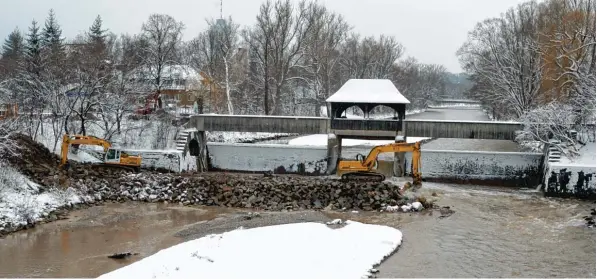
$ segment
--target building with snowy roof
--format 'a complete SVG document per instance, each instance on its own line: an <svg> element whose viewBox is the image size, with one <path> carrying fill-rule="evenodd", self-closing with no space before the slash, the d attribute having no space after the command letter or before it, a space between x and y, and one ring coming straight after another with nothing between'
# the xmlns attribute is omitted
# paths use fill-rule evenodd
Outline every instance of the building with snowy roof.
<svg viewBox="0 0 597 279"><path fill-rule="evenodd" d="M178 106L192 106L196 98L197 92L201 90L203 77L194 69L187 65L167 65L162 68L159 87L161 97L166 104L172 104ZM144 96L153 94L157 91L158 87L156 83L157 70L152 67L143 66L135 69L129 78L133 81L132 85L135 92Z"/></svg>
<svg viewBox="0 0 597 279"><path fill-rule="evenodd" d="M397 135L397 132L402 131L402 123L405 117L406 105L411 102L404 97L390 80L386 79L350 79L335 93L326 100L328 109L328 114L331 119L330 125L335 134L341 135L361 137L375 137L384 136L393 137ZM385 106L391 108L394 112L394 117L387 119L369 119L369 113L378 106ZM346 117L346 110L355 106L362 110L364 117L363 119L350 119Z"/></svg>

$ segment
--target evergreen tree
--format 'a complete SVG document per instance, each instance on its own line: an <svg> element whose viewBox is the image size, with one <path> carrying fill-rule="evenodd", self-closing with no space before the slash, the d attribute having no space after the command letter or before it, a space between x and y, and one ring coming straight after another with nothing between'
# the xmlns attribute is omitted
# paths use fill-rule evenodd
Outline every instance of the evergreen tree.
<svg viewBox="0 0 597 279"><path fill-rule="evenodd" d="M39 27L36 21L34 20L29 28L29 32L27 35L25 51L25 55L27 70L34 73L39 74L41 63L41 46L42 42L41 40L41 36L39 32Z"/></svg>
<svg viewBox="0 0 597 279"><path fill-rule="evenodd" d="M5 59L19 60L22 56L24 52L24 39L20 31L16 28L13 32L9 34L2 47L2 58Z"/></svg>
<svg viewBox="0 0 597 279"><path fill-rule="evenodd" d="M105 54L106 46L107 30L102 30L102 18L98 15L89 29L88 35L89 45L90 43L92 53L97 54L95 55L101 56Z"/></svg>
<svg viewBox="0 0 597 279"><path fill-rule="evenodd" d="M43 37L43 46L49 48L54 53L61 51L63 46L62 31L56 19L53 9L51 9L48 17L46 20L45 25L42 32L43 34L42 39Z"/></svg>
<svg viewBox="0 0 597 279"><path fill-rule="evenodd" d="M107 30L103 30L102 27L102 20L100 15L98 15L94 21L92 26L90 27L88 35L92 43L97 44L104 44L107 36L106 34Z"/></svg>

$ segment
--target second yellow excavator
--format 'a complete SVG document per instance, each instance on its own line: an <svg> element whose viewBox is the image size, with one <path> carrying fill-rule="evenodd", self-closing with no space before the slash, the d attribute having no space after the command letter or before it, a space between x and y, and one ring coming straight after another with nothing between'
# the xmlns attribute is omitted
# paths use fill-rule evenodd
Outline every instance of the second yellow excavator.
<svg viewBox="0 0 597 279"><path fill-rule="evenodd" d="M67 166L68 159L69 145L93 145L102 146L104 150L104 154L103 165L111 167L118 167L127 169L131 169L137 171L141 167L141 156L132 156L121 150L120 149L112 148L112 144L108 141L103 139L92 136L78 135L74 135L64 134L61 149L61 167Z"/></svg>
<svg viewBox="0 0 597 279"><path fill-rule="evenodd" d="M421 155L420 150L420 142L416 142L414 143L393 143L385 145L375 146L369 153L367 157L361 155L357 155L357 160L340 160L338 166L338 174L343 173L341 176L342 180L357 180L359 179L372 180L380 182L385 180L385 176L382 174L375 171L377 164L377 158L380 153L391 152L412 152L412 167L413 185L417 186L421 186L422 177L419 169L420 167L420 159Z"/></svg>

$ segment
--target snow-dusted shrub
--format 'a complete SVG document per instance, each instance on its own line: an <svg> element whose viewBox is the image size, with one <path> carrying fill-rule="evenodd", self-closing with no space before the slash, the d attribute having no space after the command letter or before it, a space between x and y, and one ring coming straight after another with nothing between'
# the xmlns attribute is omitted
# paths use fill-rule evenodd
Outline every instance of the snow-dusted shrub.
<svg viewBox="0 0 597 279"><path fill-rule="evenodd" d="M13 207L13 212L14 216L18 216L21 220L27 223L33 223L38 216L37 210L38 204L36 200L35 196L28 193L24 193L23 195L16 196L13 204L18 205L18 206Z"/></svg>
<svg viewBox="0 0 597 279"><path fill-rule="evenodd" d="M523 124L523 130L519 131L516 136L516 140L520 142L538 141L545 144L554 144L554 141L559 143L555 144L566 156L572 156L577 155L576 141L576 137L572 136L570 132L574 127L575 120L577 119L577 111L569 105L553 102L527 112L521 116L520 120Z"/></svg>
<svg viewBox="0 0 597 279"><path fill-rule="evenodd" d="M36 217L36 203L35 198L31 193L39 191L35 185L31 185L27 178L25 177L12 167L4 163L0 163L0 205L6 202L6 203L19 206L11 206L7 209L12 212L12 216L18 216L24 222L32 222ZM1 217L3 211L0 209L0 218Z"/></svg>
<svg viewBox="0 0 597 279"><path fill-rule="evenodd" d="M17 170L10 166L4 163L0 163L0 192L10 191L14 191L20 189L22 185L26 184L26 180Z"/></svg>
<svg viewBox="0 0 597 279"><path fill-rule="evenodd" d="M161 119L157 124L157 132L155 135L155 140L153 143L153 149L162 149L166 148L168 141L170 137L169 128L171 126L168 120L169 119Z"/></svg>

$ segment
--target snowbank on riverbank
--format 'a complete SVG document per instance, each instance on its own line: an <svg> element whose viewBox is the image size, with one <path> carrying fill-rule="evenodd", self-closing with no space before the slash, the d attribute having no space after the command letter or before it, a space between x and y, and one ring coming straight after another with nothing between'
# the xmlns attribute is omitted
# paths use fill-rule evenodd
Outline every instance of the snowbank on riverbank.
<svg viewBox="0 0 597 279"><path fill-rule="evenodd" d="M558 162L549 163L553 166L580 166L595 167L596 163L596 146L594 142L590 142L584 146L580 147L578 151L579 155L575 157L571 158L564 156L563 155Z"/></svg>
<svg viewBox="0 0 597 279"><path fill-rule="evenodd" d="M155 254L132 264L98 277L104 279L130 278L294 278L366 278L372 268L398 248L402 240L402 234L399 230L385 226L364 224L357 222L347 221L345 227L334 229L322 223L300 223L263 227L251 229L240 229L220 234L209 235L202 238L190 241L162 250Z"/></svg>
<svg viewBox="0 0 597 279"><path fill-rule="evenodd" d="M80 203L81 202L79 197L72 188L66 190L54 189L43 191L43 187L31 181L10 166L0 164L0 231L9 230L14 227L25 226L39 221L46 217L53 211L65 205Z"/></svg>
<svg viewBox="0 0 597 279"><path fill-rule="evenodd" d="M328 134L316 134L312 135L304 136L292 139L288 142L288 145L305 146L327 146ZM368 140L346 139L342 139L342 146L374 146L392 143L395 141L389 140ZM407 143L413 143L419 141L425 140L430 138L422 137L407 137Z"/></svg>
<svg viewBox="0 0 597 279"><path fill-rule="evenodd" d="M206 132L208 142L234 143L246 143L261 140L273 139L281 137L297 135L298 134L278 133L252 132L217 132Z"/></svg>

